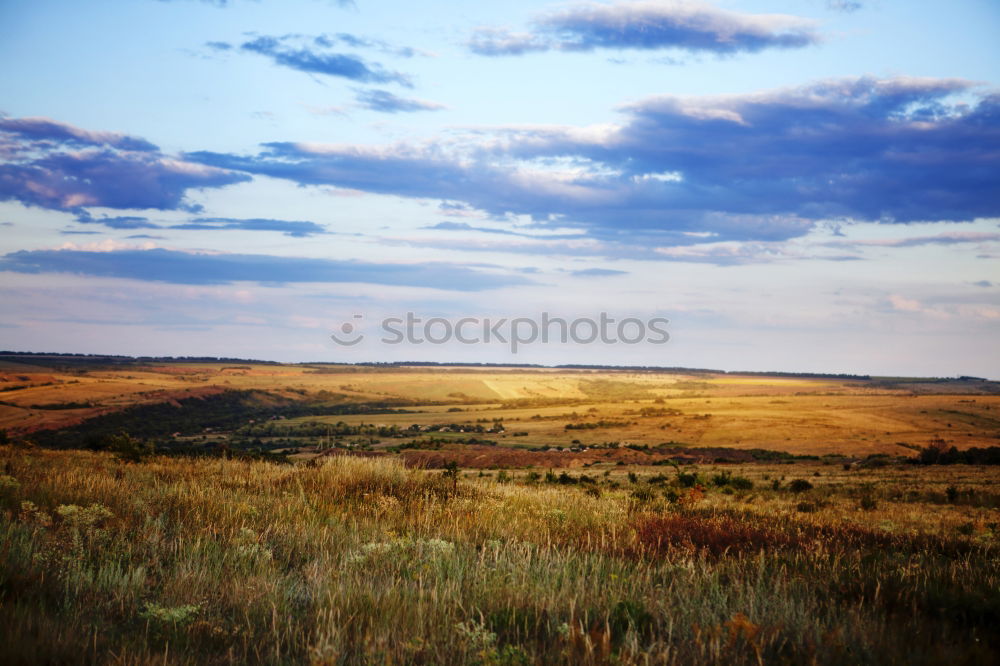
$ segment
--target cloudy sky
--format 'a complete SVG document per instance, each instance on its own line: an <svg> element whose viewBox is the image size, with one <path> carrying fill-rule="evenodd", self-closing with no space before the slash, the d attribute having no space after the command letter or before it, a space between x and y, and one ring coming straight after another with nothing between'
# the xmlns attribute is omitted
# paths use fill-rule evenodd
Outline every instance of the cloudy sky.
<svg viewBox="0 0 1000 666"><path fill-rule="evenodd" d="M1000 377L1000 6L995 0L669 0L469 3L458 0L3 0L0 14L0 348L20 351L231 356L290 361L407 360L623 364L879 374ZM420 318L598 318L669 318L668 344L525 344L514 355L505 344L383 344L379 322L409 312ZM346 322L365 339L349 348L330 339Z"/></svg>

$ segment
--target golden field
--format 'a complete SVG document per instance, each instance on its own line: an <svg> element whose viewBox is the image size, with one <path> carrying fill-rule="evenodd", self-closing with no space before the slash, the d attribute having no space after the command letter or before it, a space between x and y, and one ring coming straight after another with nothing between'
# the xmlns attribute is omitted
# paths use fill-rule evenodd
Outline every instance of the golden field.
<svg viewBox="0 0 1000 666"><path fill-rule="evenodd" d="M215 394L228 390L259 390L291 400L365 404L380 402L405 407L407 414L309 416L299 421L409 425L501 419L509 432L499 444L566 446L574 439L585 445L614 441L651 446L673 441L691 447L761 448L797 454L863 456L874 454L907 455L937 440L960 449L1000 445L1000 388L996 382L944 380L804 378L697 373L487 368L482 369L226 363L131 363L121 366L92 364L33 365L28 357L0 362L0 429L21 432L72 425L90 417L133 406ZM566 431L565 424L588 422L611 424L590 430ZM508 435L513 431L528 433L516 439Z"/></svg>

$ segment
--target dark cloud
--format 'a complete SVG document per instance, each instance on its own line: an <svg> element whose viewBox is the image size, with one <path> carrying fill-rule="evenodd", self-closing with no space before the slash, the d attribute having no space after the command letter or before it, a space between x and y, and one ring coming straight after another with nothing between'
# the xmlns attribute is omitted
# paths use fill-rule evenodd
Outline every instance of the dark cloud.
<svg viewBox="0 0 1000 666"><path fill-rule="evenodd" d="M982 280L972 283L975 286L986 288L989 288L993 286L993 283L988 280Z"/></svg>
<svg viewBox="0 0 1000 666"><path fill-rule="evenodd" d="M189 230L232 230L255 231L278 231L287 236L300 238L327 233L323 226L309 221L290 221L271 219L254 218L248 219L220 218L196 218L187 223L169 226L170 229Z"/></svg>
<svg viewBox="0 0 1000 666"><path fill-rule="evenodd" d="M885 222L960 221L1000 215L1000 193L995 184L1000 146L1000 95L976 96L972 83L956 80L865 77L824 81L798 88L742 95L701 97L658 96L626 106L627 121L618 127L513 129L474 133L465 140L379 148L269 143L255 157L202 152L185 155L187 159L220 168L286 179L304 185L329 185L383 194L436 199L463 204L495 216L529 215L540 225L576 225L605 240L656 233L658 244L699 242L699 235L715 240L783 240L804 234L820 220L845 219ZM967 102L950 103L951 95L963 93Z"/></svg>
<svg viewBox="0 0 1000 666"><path fill-rule="evenodd" d="M246 42L239 46L241 50L270 57L276 64L304 72L344 78L365 83L395 83L412 88L409 78L404 74L387 70L375 63L368 63L360 57L354 55L329 51L327 45L333 43L326 37L315 38L308 43L303 43L299 36L288 35L279 37L261 36Z"/></svg>
<svg viewBox="0 0 1000 666"><path fill-rule="evenodd" d="M0 117L0 136L5 147L17 148L19 152L41 151L55 147L98 147L137 152L157 152L159 147L143 139L119 133L90 131L78 128L46 118L33 117L25 118Z"/></svg>
<svg viewBox="0 0 1000 666"><path fill-rule="evenodd" d="M676 0L672 2L619 2L610 5L590 2L574 5L564 10L552 12L537 19L531 32L515 33L493 27L477 30L468 45L473 52L486 56L519 55L530 52L557 49L565 51L590 51L601 48L650 50L666 49L723 54L759 51L770 48L801 48L819 42L813 22L795 16L772 14L747 14L724 10L702 2Z"/></svg>
<svg viewBox="0 0 1000 666"><path fill-rule="evenodd" d="M423 111L435 111L445 109L445 105L416 99L402 98L384 90L371 89L357 92L356 99L361 106L370 110L385 113L405 113Z"/></svg>
<svg viewBox="0 0 1000 666"><path fill-rule="evenodd" d="M27 205L66 210L89 206L125 209L195 209L184 200L188 189L218 187L249 180L249 176L171 158L162 154L156 146L142 139L117 133L88 131L47 119L33 118L15 119L0 117L0 200L17 200Z"/></svg>
<svg viewBox="0 0 1000 666"><path fill-rule="evenodd" d="M180 284L226 284L245 281L268 284L303 283L364 283L432 288L459 291L475 291L531 283L526 278L480 271L450 264L400 264L243 254L199 254L162 249L101 251L63 250L18 251L0 257L0 270L31 274L44 273L67 273L100 277L120 278Z"/></svg>

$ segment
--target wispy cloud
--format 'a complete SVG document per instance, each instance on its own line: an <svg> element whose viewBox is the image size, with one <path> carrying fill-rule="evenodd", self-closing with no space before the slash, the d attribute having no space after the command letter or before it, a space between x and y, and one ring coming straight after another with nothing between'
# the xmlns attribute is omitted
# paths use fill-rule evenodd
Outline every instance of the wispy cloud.
<svg viewBox="0 0 1000 666"><path fill-rule="evenodd" d="M356 55L334 51L330 48L341 39L334 40L325 35L310 38L297 35L259 36L243 43L238 47L242 52L254 53L268 57L276 64L307 73L343 78L364 83L384 84L395 83L408 87L413 87L408 75L386 69L379 64L369 62ZM211 47L217 50L230 46L226 43L212 42Z"/></svg>
<svg viewBox="0 0 1000 666"><path fill-rule="evenodd" d="M384 263L248 254L205 254L157 248L134 249L105 244L93 249L26 250L10 253L0 258L0 270L22 273L62 273L183 284L205 285L250 282L266 284L311 283L363 283L420 287L458 291L476 291L531 283L528 279L515 275L485 272L453 264L420 263L416 264Z"/></svg>
<svg viewBox="0 0 1000 666"><path fill-rule="evenodd" d="M433 230L456 231L465 231L512 236L541 240L553 240L578 239L582 237L580 233L568 234L543 234L535 233L531 234L505 229L501 229L471 225L463 222L444 221L436 224L423 227L424 229Z"/></svg>
<svg viewBox="0 0 1000 666"><path fill-rule="evenodd" d="M228 230L251 231L277 231L287 236L302 238L329 232L323 226L311 221L292 221L262 218L222 218L198 217L181 224L157 224L145 217L135 216L109 216L93 217L86 211L81 211L77 216L76 221L82 224L99 224L111 229L120 230L151 229L163 229L193 231L223 231Z"/></svg>
<svg viewBox="0 0 1000 666"><path fill-rule="evenodd" d="M571 275L579 277L609 277L614 276L627 275L628 271L598 268L590 268L579 270L571 271Z"/></svg>
<svg viewBox="0 0 1000 666"><path fill-rule="evenodd" d="M162 227L155 223L151 222L148 218L139 216L110 216L92 217L88 211L82 211L76 216L76 221L82 224L99 224L111 229L122 230L145 229L158 229Z"/></svg>
<svg viewBox="0 0 1000 666"><path fill-rule="evenodd" d="M801 48L819 42L813 21L794 16L775 14L749 14L724 10L704 2L678 0L640 1L606 4L587 2L550 12L536 19L532 31L513 32L500 28L480 28L467 44L474 53L489 56L517 55L555 49L565 51L591 51L597 49L676 50L722 54L759 51L771 48Z"/></svg>
<svg viewBox="0 0 1000 666"><path fill-rule="evenodd" d="M857 239L828 241L825 245L833 247L848 247L852 248L869 247L913 247L931 245L947 245L992 242L1000 241L1000 233L980 232L960 232L956 231L932 235L918 236L903 238L879 239Z"/></svg>
<svg viewBox="0 0 1000 666"><path fill-rule="evenodd" d="M403 98L384 90L373 89L357 91L356 99L360 106L370 110L385 113L409 113L423 111L436 111L446 109L445 105L424 100Z"/></svg>
<svg viewBox="0 0 1000 666"><path fill-rule="evenodd" d="M818 253L781 242L721 242L684 246L661 247L654 250L665 260L680 262L712 264L718 266L733 266L801 260L848 261L859 261L863 258L853 255Z"/></svg>
<svg viewBox="0 0 1000 666"><path fill-rule="evenodd" d="M850 13L858 10L863 7L863 2L856 0L827 0L827 7L832 10Z"/></svg>
<svg viewBox="0 0 1000 666"><path fill-rule="evenodd" d="M278 231L287 236L300 238L309 237L314 235L328 233L323 226L311 221L292 221L258 218L243 219L229 218L195 218L189 222L170 226L167 228L182 230L230 230L253 231Z"/></svg>

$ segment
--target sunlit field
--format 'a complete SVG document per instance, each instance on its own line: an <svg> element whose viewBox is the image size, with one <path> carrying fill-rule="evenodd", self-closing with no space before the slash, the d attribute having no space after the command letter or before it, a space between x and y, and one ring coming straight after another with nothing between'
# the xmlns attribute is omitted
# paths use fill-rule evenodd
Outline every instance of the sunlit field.
<svg viewBox="0 0 1000 666"><path fill-rule="evenodd" d="M808 455L908 455L936 440L961 449L1000 444L1000 386L979 380L919 380L892 378L801 377L658 371L644 372L523 368L373 367L300 364L113 362L42 356L0 358L0 429L19 432L72 427L84 420L136 406L190 401L194 406L230 395L257 391L256 411L239 423L282 415L282 428L261 436L266 446L274 436L296 439L304 448L320 442L294 430L310 424L373 424L400 427L503 421L507 431L495 439L499 445L543 446L598 445L613 442L654 447L667 442L696 447L758 448ZM207 434L199 428L179 433L183 442ZM178 431L165 428L154 435L162 440ZM595 424L568 431L566 425ZM372 444L399 444L384 438Z"/></svg>

